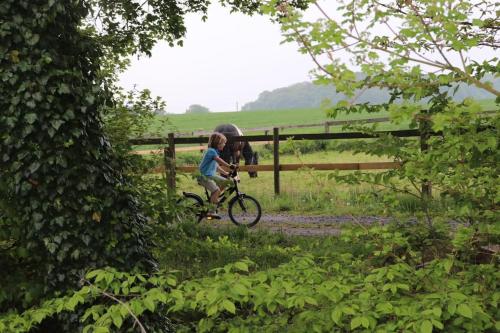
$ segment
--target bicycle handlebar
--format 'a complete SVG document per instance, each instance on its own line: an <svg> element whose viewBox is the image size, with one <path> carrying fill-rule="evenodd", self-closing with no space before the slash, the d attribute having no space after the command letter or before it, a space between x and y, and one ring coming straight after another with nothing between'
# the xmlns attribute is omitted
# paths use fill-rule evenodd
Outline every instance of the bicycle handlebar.
<svg viewBox="0 0 500 333"><path fill-rule="evenodd" d="M234 169L230 170L229 174L227 175L232 178L233 178L237 176L239 167L236 164L236 167Z"/></svg>

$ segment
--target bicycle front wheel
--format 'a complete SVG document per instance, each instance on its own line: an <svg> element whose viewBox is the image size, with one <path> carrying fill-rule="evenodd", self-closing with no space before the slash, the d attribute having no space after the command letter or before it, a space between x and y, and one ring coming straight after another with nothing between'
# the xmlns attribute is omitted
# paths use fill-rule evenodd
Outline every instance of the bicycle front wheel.
<svg viewBox="0 0 500 333"><path fill-rule="evenodd" d="M252 197L247 195L241 194L241 195L233 197L229 203L228 208L228 214L232 222L237 225L241 226L252 227L258 223L261 217L261 207L259 203L256 199Z"/></svg>

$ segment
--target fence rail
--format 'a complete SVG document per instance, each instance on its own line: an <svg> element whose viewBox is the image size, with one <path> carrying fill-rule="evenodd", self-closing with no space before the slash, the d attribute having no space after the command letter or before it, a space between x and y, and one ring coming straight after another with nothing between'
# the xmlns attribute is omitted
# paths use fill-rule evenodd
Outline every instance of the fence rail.
<svg viewBox="0 0 500 333"><path fill-rule="evenodd" d="M360 132L333 133L281 134L278 135L279 141L285 141L289 139L296 140L321 140L344 139L376 138L382 135L390 135L398 137L420 137L420 130L414 130L377 131L373 134L369 134ZM261 142L265 141L269 142L274 140L274 135L246 135L244 136L236 136L228 138L228 142L238 142L242 141L255 142ZM131 139L130 143L134 145L155 145L168 144L169 140L168 138L139 138L135 139ZM175 144L193 144L208 143L208 136L192 137L174 137L173 139ZM430 135L440 135L440 133L431 132ZM174 135L174 133L170 133L169 135Z"/></svg>
<svg viewBox="0 0 500 333"><path fill-rule="evenodd" d="M294 171L306 168L317 170L370 170L393 169L401 166L400 162L361 162L357 163L314 163L292 164L279 164L279 171ZM239 166L239 171L274 171L274 165L271 164L267 165L243 165ZM200 166L194 165L183 165L181 166L176 166L177 171L189 173L197 171ZM165 172L165 166L152 169L152 173L161 173Z"/></svg>
<svg viewBox="0 0 500 333"><path fill-rule="evenodd" d="M279 159L279 142L285 140L330 140L375 138L386 135L398 137L415 137L420 139L421 149L423 150L427 149L426 142L430 135L440 135L441 133L430 132L429 127L421 126L419 130L408 130L380 131L370 134L358 132L338 133L320 133L312 134L308 133L290 134L279 134L279 128L273 128L273 135L253 135L229 137L227 142L239 142L243 141L254 142L273 142L273 165L241 166L242 171L274 171L274 188L275 194L280 194L280 172L298 170L304 168L312 168L316 170L371 170L392 169L400 167L399 163L390 161L384 162L344 163L330 163L316 164L312 163L302 164L280 164ZM164 167L157 168L152 172L165 172L170 194L175 193L176 179L175 180L177 171L184 172L193 172L197 170L198 166L177 166L175 160L176 144L202 144L208 142L208 136L202 137L175 137L175 133L169 133L168 138L146 138L130 140L131 144L137 145L154 144L160 145L167 144L163 150L164 156ZM430 188L429 184L422 184L426 188L426 192L430 193ZM198 146L196 149L203 148Z"/></svg>

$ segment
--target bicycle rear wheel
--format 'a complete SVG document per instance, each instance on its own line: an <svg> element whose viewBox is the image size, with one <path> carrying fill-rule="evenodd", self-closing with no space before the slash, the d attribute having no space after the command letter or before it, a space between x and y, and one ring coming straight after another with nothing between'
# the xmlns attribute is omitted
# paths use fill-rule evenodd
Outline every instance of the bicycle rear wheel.
<svg viewBox="0 0 500 333"><path fill-rule="evenodd" d="M228 214L232 222L237 225L241 226L252 227L258 223L261 217L261 212L262 214L260 203L254 198L245 194L241 194L232 198L228 205Z"/></svg>
<svg viewBox="0 0 500 333"><path fill-rule="evenodd" d="M177 215L179 220L182 222L185 221L193 221L198 223L202 220L205 215L204 204L203 206L203 201L198 195L190 193L184 193L183 197L182 197L177 201L178 207L177 206L178 211Z"/></svg>

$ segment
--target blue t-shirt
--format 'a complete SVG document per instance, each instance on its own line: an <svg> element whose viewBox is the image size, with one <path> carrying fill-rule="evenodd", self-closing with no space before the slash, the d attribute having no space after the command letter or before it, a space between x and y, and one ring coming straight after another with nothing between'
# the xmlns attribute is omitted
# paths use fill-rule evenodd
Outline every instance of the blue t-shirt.
<svg viewBox="0 0 500 333"><path fill-rule="evenodd" d="M217 167L217 163L214 159L219 156L219 154L217 150L213 148L208 148L205 153L202 159L202 161L199 167L199 169L202 175L207 176L214 176L216 173Z"/></svg>

